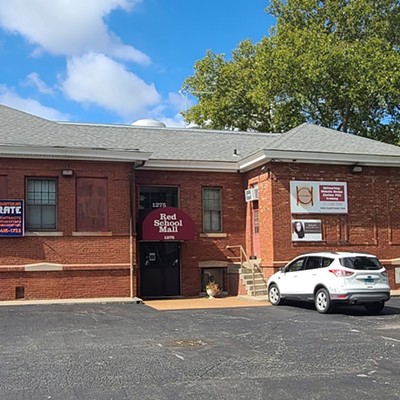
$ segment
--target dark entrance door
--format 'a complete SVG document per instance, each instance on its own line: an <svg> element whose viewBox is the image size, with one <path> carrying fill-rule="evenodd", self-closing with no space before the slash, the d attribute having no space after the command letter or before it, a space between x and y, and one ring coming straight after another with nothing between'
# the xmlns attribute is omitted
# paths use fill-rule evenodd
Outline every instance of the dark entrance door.
<svg viewBox="0 0 400 400"><path fill-rule="evenodd" d="M180 242L140 242L140 295L143 297L163 297L180 295Z"/></svg>

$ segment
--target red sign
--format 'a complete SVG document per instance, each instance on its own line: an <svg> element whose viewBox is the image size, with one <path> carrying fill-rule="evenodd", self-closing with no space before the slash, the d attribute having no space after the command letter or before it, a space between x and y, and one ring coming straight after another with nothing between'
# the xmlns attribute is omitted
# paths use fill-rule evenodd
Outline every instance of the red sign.
<svg viewBox="0 0 400 400"><path fill-rule="evenodd" d="M162 208L159 208L149 213L143 222L142 240L162 241L185 240L194 240L196 231L194 223L190 216L178 208L170 207L166 207Z"/></svg>
<svg viewBox="0 0 400 400"><path fill-rule="evenodd" d="M319 189L320 191L320 201L321 201L343 202L345 199L344 191L345 192L344 186L340 185L321 185Z"/></svg>

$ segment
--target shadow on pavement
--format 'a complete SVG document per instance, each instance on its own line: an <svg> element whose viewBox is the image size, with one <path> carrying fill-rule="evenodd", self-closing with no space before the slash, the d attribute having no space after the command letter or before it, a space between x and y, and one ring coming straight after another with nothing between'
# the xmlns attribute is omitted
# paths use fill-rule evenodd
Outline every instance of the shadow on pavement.
<svg viewBox="0 0 400 400"><path fill-rule="evenodd" d="M372 316L393 315L400 315L400 307L391 306L389 302L385 307L381 313L376 314L372 314L367 311L364 306L360 305L350 306L352 305L336 305L329 314L340 314L353 316L368 317ZM317 313L314 304L311 302L286 301L280 307L285 306L304 309L313 311Z"/></svg>

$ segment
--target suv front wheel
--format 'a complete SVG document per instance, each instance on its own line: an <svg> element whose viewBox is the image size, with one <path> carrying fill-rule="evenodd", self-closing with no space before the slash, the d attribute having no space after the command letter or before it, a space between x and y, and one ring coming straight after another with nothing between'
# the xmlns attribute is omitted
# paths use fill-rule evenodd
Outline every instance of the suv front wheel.
<svg viewBox="0 0 400 400"><path fill-rule="evenodd" d="M282 302L279 289L276 284L271 284L268 291L269 302L273 305L278 305Z"/></svg>
<svg viewBox="0 0 400 400"><path fill-rule="evenodd" d="M314 299L316 310L320 313L325 314L329 312L331 307L331 304L329 292L324 288L320 288L317 292Z"/></svg>

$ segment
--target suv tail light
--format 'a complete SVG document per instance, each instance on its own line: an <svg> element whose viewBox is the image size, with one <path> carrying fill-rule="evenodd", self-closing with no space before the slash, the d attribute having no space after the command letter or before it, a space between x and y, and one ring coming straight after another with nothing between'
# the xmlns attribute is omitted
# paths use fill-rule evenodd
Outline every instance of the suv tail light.
<svg viewBox="0 0 400 400"><path fill-rule="evenodd" d="M341 269L330 269L328 270L331 274L332 273L337 277L348 277L353 275L355 273L353 272Z"/></svg>
<svg viewBox="0 0 400 400"><path fill-rule="evenodd" d="M381 274L386 277L388 277L388 273L386 270L381 273Z"/></svg>

